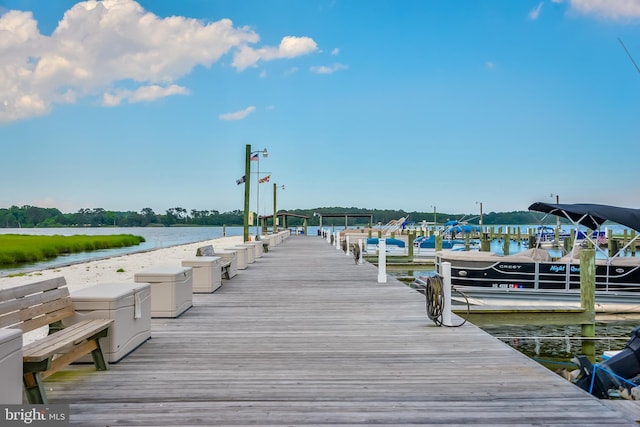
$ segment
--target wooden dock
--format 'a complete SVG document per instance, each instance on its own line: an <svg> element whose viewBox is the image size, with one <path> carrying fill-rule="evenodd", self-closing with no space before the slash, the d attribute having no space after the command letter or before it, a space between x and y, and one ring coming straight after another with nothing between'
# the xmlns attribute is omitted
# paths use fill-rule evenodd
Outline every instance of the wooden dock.
<svg viewBox="0 0 640 427"><path fill-rule="evenodd" d="M105 372L94 372L92 366L74 365L71 370L51 376L45 383L50 403L70 403L72 425L97 426L346 425L548 425L603 426L634 425L633 416L611 408L470 323L460 328L435 327L426 316L424 295L391 278L384 284L377 283L377 270L371 264L355 265L353 259L316 236L292 236L234 277L213 294L194 294L194 306L177 319L152 319L152 339Z"/></svg>

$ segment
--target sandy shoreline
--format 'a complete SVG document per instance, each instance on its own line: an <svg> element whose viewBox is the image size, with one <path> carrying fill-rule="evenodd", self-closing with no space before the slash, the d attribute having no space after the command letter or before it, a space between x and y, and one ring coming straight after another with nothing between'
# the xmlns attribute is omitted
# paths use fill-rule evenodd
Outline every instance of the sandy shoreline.
<svg viewBox="0 0 640 427"><path fill-rule="evenodd" d="M157 249L139 253L127 254L99 260L84 262L67 266L30 272L20 276L0 278L0 289L26 284L61 276L65 278L70 291L72 291L101 283L128 282L134 282L134 274L153 266L162 264L167 265L181 266L182 260L195 257L197 248L203 246L211 244L214 248L223 249L242 243L242 236L232 236L170 247ZM118 272L119 268L125 271Z"/></svg>

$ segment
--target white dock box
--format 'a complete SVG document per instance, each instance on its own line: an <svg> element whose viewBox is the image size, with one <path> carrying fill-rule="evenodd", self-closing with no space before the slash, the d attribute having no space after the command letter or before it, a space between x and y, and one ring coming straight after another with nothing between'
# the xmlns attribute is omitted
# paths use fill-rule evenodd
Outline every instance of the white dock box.
<svg viewBox="0 0 640 427"><path fill-rule="evenodd" d="M192 270L190 267L178 267L171 265L154 266L134 274L134 282L149 282L151 286L151 317L176 318L192 306L193 297Z"/></svg>
<svg viewBox="0 0 640 427"><path fill-rule="evenodd" d="M101 346L106 359L110 363L116 363L145 342L151 337L150 327L151 311L151 288L149 283L140 283L123 282L119 283L103 283L71 292L71 296L76 313L72 322L90 319L114 319L113 323L106 338L101 339ZM91 357L85 357L82 361L92 361Z"/></svg>
<svg viewBox="0 0 640 427"><path fill-rule="evenodd" d="M221 258L218 256L199 256L194 258L186 259L182 261L182 267L192 267L193 293L211 293L221 286Z"/></svg>
<svg viewBox="0 0 640 427"><path fill-rule="evenodd" d="M248 264L248 248L244 247L240 247L236 246L237 247L225 248L225 250L230 251L236 251L237 267L239 270L243 270L247 268ZM218 252L215 253L218 254Z"/></svg>
<svg viewBox="0 0 640 427"><path fill-rule="evenodd" d="M0 404L22 404L22 373L23 369L22 354L22 331L18 329L0 329L0 384L3 384L0 388Z"/></svg>
<svg viewBox="0 0 640 427"><path fill-rule="evenodd" d="M236 246L238 248L242 250L242 249L246 249L247 259L247 264L251 264L255 262L256 258L255 251L256 253L255 245L249 242L241 244L240 244Z"/></svg>
<svg viewBox="0 0 640 427"><path fill-rule="evenodd" d="M262 257L263 251L263 243L267 243L260 240L255 241L245 242L244 245L252 246L254 250L254 253L255 259Z"/></svg>
<svg viewBox="0 0 640 427"><path fill-rule="evenodd" d="M245 242L242 244L253 248L254 252L254 256L256 260L262 256L262 251L263 241L261 240L257 240L253 241Z"/></svg>
<svg viewBox="0 0 640 427"><path fill-rule="evenodd" d="M238 267L237 250L227 250L223 249L221 250L216 250L215 255L221 257L221 263L230 262L229 269L229 278L232 278L238 274Z"/></svg>

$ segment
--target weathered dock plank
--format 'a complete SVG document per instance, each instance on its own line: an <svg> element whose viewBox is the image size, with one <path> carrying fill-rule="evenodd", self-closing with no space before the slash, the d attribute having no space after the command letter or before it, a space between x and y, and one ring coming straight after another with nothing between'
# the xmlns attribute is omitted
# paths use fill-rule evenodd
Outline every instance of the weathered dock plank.
<svg viewBox="0 0 640 427"><path fill-rule="evenodd" d="M392 279L386 284L377 283L377 271L371 264L355 265L353 260L316 237L294 236L270 251L212 294L194 294L194 306L177 319L152 319L152 339L108 371L95 373L89 366L77 366L71 371L53 376L45 383L50 402L71 404L71 425L99 426L286 425L413 425L566 425L597 426L634 425L631 418L608 407L470 323L460 328L437 328L427 319L423 295Z"/></svg>

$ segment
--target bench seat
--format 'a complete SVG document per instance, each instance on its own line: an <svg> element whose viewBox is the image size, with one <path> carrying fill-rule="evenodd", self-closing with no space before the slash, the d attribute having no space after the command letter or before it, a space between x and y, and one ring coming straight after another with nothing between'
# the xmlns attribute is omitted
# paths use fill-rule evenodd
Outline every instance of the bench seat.
<svg viewBox="0 0 640 427"><path fill-rule="evenodd" d="M63 320L68 320L74 316L75 311L64 277L60 277L0 290L0 327L21 329L24 333L48 326L49 335L23 346L22 352L23 366L23 383L26 396L30 404L47 404L47 400L43 380L86 355L91 354L96 370L107 370L108 366L104 358L99 339L108 336L109 328L114 324L114 319L95 319L85 320L69 325L64 325Z"/></svg>

